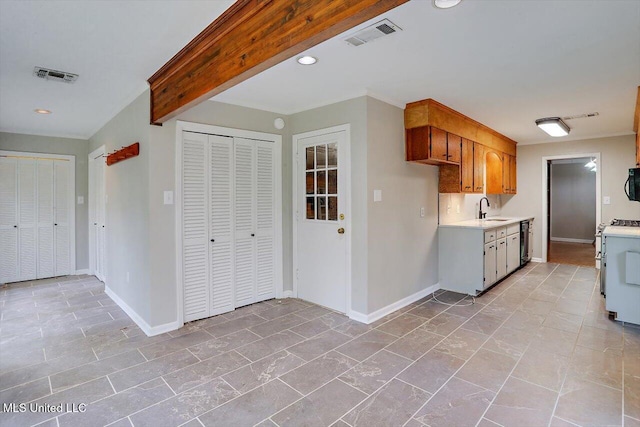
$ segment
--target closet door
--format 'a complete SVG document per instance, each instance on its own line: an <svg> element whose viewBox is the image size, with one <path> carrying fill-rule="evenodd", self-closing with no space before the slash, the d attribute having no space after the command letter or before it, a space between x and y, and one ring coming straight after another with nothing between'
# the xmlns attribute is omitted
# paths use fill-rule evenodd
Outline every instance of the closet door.
<svg viewBox="0 0 640 427"><path fill-rule="evenodd" d="M234 298L233 243L233 178L233 138L213 135L209 136L210 162L209 187L209 196L210 278L211 307L210 316L234 310Z"/></svg>
<svg viewBox="0 0 640 427"><path fill-rule="evenodd" d="M54 220L54 182L53 161L42 160L38 160L36 168L37 189L37 211L38 255L37 278L53 277L55 273L54 234L53 228Z"/></svg>
<svg viewBox="0 0 640 427"><path fill-rule="evenodd" d="M208 247L210 243L208 233L207 197L208 155L208 136L189 132L183 132L182 208L183 216L183 258L182 262L184 295L184 322L204 318L210 316L210 300Z"/></svg>
<svg viewBox="0 0 640 427"><path fill-rule="evenodd" d="M275 161L275 152L273 143L260 141L256 143L256 192L257 207L256 212L256 276L257 302L275 297L275 273L274 269L275 241L275 171L274 167Z"/></svg>
<svg viewBox="0 0 640 427"><path fill-rule="evenodd" d="M54 161L54 227L55 253L55 276L61 276L71 274L70 224L70 200L75 196L70 194L70 166L68 161Z"/></svg>
<svg viewBox="0 0 640 427"><path fill-rule="evenodd" d="M37 275L37 245L36 200L36 160L28 159L20 159L18 162L18 217L19 257L19 280L23 281L36 279Z"/></svg>
<svg viewBox="0 0 640 427"><path fill-rule="evenodd" d="M257 301L255 258L256 247L255 208L255 152L255 141L234 137L235 195L234 205L235 212L235 307L240 307Z"/></svg>
<svg viewBox="0 0 640 427"><path fill-rule="evenodd" d="M93 207L94 209L95 249L96 256L95 263L95 273L98 279L105 282L105 238L106 240L105 231L105 184L104 180L105 168L105 164L103 156L93 160L94 164L94 174L93 181L95 198Z"/></svg>
<svg viewBox="0 0 640 427"><path fill-rule="evenodd" d="M18 229L17 200L17 159L0 157L0 283L6 283L13 282L18 280Z"/></svg>

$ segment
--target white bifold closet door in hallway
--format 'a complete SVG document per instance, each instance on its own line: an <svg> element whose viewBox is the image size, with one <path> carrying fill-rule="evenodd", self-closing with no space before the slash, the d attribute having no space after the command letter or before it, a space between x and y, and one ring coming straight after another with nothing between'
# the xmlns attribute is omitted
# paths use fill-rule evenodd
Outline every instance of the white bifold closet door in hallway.
<svg viewBox="0 0 640 427"><path fill-rule="evenodd" d="M184 321L190 321L234 310L235 308L275 297L277 243L275 238L276 222L276 150L274 142L234 137L188 132L183 132L182 163L182 258Z"/></svg>
<svg viewBox="0 0 640 427"><path fill-rule="evenodd" d="M71 274L75 272L74 203L74 161L64 156L36 157L27 153L1 152L0 160L0 283L4 283L37 279Z"/></svg>

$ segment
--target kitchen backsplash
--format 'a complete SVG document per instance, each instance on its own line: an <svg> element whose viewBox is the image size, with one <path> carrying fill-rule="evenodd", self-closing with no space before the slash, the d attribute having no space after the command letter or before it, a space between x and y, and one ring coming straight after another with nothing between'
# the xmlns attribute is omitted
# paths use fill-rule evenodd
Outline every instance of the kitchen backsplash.
<svg viewBox="0 0 640 427"><path fill-rule="evenodd" d="M461 194L439 193L439 224L448 224L456 222L478 218L479 206L479 202L484 195L480 194ZM485 201L483 204L483 211L487 213L487 217L496 216L500 215L502 206L500 195L487 195L491 205L487 210Z"/></svg>

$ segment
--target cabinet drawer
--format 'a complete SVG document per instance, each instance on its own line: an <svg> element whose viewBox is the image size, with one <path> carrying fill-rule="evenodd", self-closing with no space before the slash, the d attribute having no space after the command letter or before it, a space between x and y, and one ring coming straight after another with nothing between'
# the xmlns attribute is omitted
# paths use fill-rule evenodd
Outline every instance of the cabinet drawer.
<svg viewBox="0 0 640 427"><path fill-rule="evenodd" d="M520 225L521 224L517 223L515 224L514 224L507 226L507 235L510 235L515 234L520 232Z"/></svg>
<svg viewBox="0 0 640 427"><path fill-rule="evenodd" d="M484 242L487 243L491 242L496 240L497 233L497 229L493 229L491 230L485 231L484 236Z"/></svg>
<svg viewBox="0 0 640 427"><path fill-rule="evenodd" d="M505 238L507 235L507 229L506 227L502 227L497 230L497 237L498 239Z"/></svg>

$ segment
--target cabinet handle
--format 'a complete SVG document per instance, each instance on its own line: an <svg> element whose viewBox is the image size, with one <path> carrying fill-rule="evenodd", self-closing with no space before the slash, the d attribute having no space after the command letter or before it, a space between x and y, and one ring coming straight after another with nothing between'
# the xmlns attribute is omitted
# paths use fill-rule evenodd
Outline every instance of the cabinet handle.
<svg viewBox="0 0 640 427"><path fill-rule="evenodd" d="M255 237L255 234L253 233L252 232L251 237Z"/></svg>
<svg viewBox="0 0 640 427"><path fill-rule="evenodd" d="M55 223L54 226L57 226L59 224Z"/></svg>
<svg viewBox="0 0 640 427"><path fill-rule="evenodd" d="M16 228L19 226L15 225L12 227Z"/></svg>
<svg viewBox="0 0 640 427"><path fill-rule="evenodd" d="M212 239L209 241L214 242L215 242L215 239Z"/></svg>

